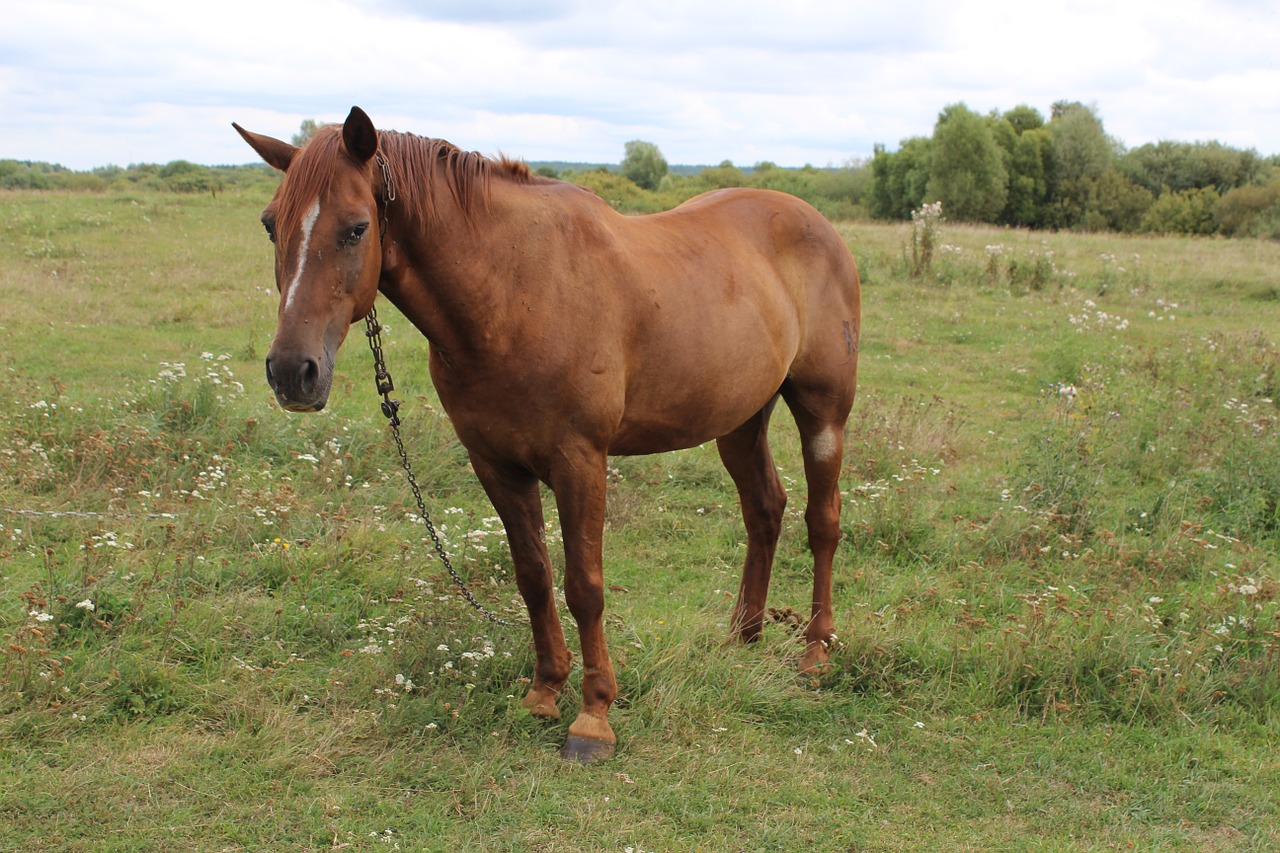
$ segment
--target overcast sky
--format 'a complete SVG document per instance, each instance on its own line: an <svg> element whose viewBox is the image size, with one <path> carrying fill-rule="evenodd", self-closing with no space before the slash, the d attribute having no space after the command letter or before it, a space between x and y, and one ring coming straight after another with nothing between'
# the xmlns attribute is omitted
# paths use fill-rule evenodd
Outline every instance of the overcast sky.
<svg viewBox="0 0 1280 853"><path fill-rule="evenodd" d="M1280 2L1154 0L1013 0L1006 2L811 0L535 0L222 0L216 4L158 0L34 0L6 5L0 34L0 158L45 160L76 169L184 159L206 164L247 163L256 158L230 128L231 121L287 140L304 118L338 122L354 103L366 109L379 127L443 138L470 150L537 160L619 162L628 139L654 141L671 163L837 164L869 155L878 141L893 151L904 137L930 134L938 112L959 100L980 113L1027 104L1047 115L1057 99L1095 103L1109 133L1130 148L1156 140L1213 141L1280 154Z"/></svg>

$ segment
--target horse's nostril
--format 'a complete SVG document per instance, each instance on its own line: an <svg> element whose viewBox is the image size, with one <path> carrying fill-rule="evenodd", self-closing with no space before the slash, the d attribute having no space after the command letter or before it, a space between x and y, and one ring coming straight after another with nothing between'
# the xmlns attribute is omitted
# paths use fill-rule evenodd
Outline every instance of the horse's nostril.
<svg viewBox="0 0 1280 853"><path fill-rule="evenodd" d="M301 387L309 392L314 389L319 377L319 366L316 360L308 358L302 364L299 375Z"/></svg>
<svg viewBox="0 0 1280 853"><path fill-rule="evenodd" d="M269 357L265 359L265 372L268 385L273 388L275 387L275 380L271 368L271 360Z"/></svg>

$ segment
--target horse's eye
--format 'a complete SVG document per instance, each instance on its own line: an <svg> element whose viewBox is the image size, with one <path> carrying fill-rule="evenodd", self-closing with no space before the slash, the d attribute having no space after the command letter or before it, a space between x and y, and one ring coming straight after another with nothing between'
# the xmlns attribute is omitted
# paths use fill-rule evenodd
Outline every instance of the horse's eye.
<svg viewBox="0 0 1280 853"><path fill-rule="evenodd" d="M276 243L276 234L272 223L264 221L263 226L267 234L269 239L272 243Z"/></svg>
<svg viewBox="0 0 1280 853"><path fill-rule="evenodd" d="M339 242L339 247L344 248L354 245L362 239L368 228L368 223L362 223L351 228L347 233Z"/></svg>

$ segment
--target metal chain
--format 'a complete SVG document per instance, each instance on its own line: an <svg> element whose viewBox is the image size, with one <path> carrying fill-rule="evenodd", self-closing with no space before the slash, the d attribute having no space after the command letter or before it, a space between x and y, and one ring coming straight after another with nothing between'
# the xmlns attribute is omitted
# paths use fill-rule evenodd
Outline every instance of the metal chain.
<svg viewBox="0 0 1280 853"><path fill-rule="evenodd" d="M385 363L381 341L382 326L378 322L375 307L366 316L366 334L374 357L375 377L377 392L384 398L380 408L386 418L400 458L402 466L418 507L421 518L433 543L436 553L465 599L480 613L493 623L508 626L512 624L481 604L452 565L434 525L429 517L425 502L413 471L399 431L401 422L398 416L400 401L391 399L390 394L395 388Z"/></svg>

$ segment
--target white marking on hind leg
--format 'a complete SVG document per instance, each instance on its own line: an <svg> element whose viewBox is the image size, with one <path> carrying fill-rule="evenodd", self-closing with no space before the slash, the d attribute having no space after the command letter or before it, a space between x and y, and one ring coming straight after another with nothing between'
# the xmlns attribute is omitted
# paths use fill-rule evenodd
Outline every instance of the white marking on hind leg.
<svg viewBox="0 0 1280 853"><path fill-rule="evenodd" d="M287 314L290 308L305 268L311 236L321 209L320 202L318 198L307 212L301 224L301 233L302 239L297 258L297 264L286 295L284 309Z"/></svg>
<svg viewBox="0 0 1280 853"><path fill-rule="evenodd" d="M825 462L834 459L839 453L838 433L835 426L827 426L824 430L813 437L810 442L809 451L812 457L817 461Z"/></svg>

